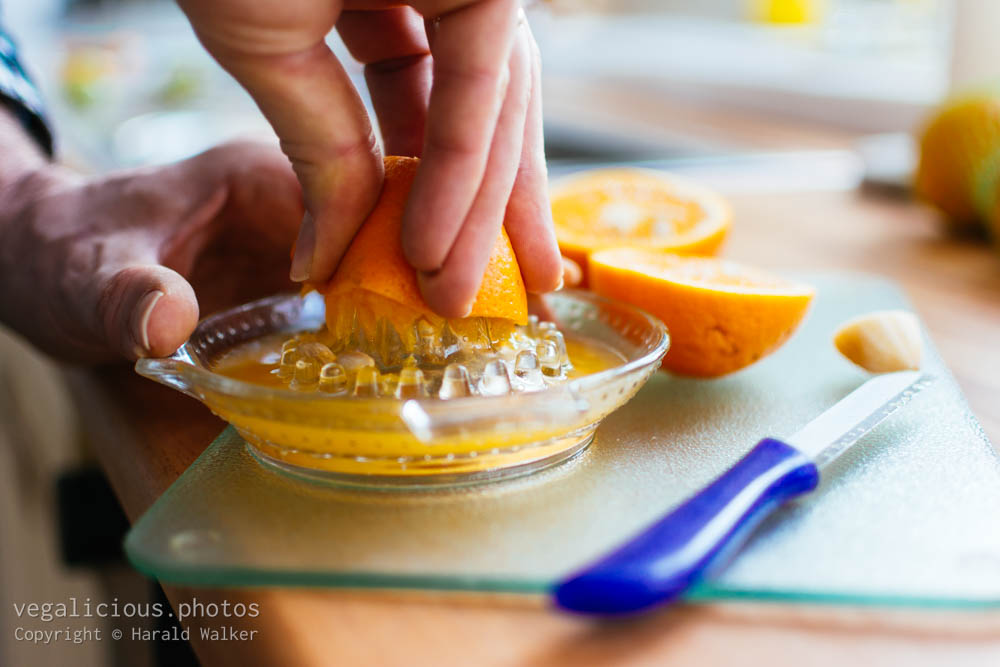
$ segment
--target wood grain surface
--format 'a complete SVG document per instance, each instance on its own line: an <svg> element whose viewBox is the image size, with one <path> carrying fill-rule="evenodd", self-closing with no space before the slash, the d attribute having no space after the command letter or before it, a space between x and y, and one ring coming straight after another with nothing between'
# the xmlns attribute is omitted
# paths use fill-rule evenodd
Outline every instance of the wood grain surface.
<svg viewBox="0 0 1000 667"><path fill-rule="evenodd" d="M205 665L697 665L772 664L821 665L1000 665L1000 613L927 614L771 605L721 605L677 608L630 621L602 623L563 616L548 610L540 600L296 590L167 590L174 603L195 596L200 600L257 601L262 614L244 625L259 632L252 641L194 644ZM901 282L994 443L1000 442L1000 253L983 243L941 237L931 213L916 205L849 192L799 192L733 197L736 224L725 255L777 269L800 270L828 269L865 271ZM129 367L66 371L96 452L130 518L135 519L169 486L220 431L224 425L196 402L134 375Z"/></svg>

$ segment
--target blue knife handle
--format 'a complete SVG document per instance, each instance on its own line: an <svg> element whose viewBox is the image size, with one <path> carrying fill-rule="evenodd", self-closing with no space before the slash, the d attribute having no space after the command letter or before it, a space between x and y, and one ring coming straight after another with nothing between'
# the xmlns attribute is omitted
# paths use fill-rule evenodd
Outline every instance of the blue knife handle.
<svg viewBox="0 0 1000 667"><path fill-rule="evenodd" d="M722 562L746 541L756 524L786 501L815 488L819 480L819 472L812 460L796 449L778 440L765 438L734 466L704 489L617 550L556 585L553 596L559 608L578 613L611 615L635 612L676 599L700 579L709 566Z"/></svg>

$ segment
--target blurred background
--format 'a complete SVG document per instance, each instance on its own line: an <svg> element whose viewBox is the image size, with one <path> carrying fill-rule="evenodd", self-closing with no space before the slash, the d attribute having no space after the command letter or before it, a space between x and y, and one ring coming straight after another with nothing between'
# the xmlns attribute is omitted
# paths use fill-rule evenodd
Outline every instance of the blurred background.
<svg viewBox="0 0 1000 667"><path fill-rule="evenodd" d="M904 190L913 164L912 134L932 107L955 90L992 81L1000 70L1000 47L990 27L1000 25L1000 3L993 0L555 0L533 4L527 11L543 55L546 144L554 173L579 162L651 161L694 174L725 192L781 190L850 190L867 180ZM48 103L61 159L87 172L178 160L230 138L250 136L273 140L272 133L246 94L203 52L178 8L168 0L7 0L1 3L4 25L13 34ZM125 518L115 514L114 499L93 472L62 383L49 364L0 329L0 617L5 628L14 627L11 602L94 598L146 599L157 593L118 561L115 535ZM0 641L0 664L156 665L150 646L105 642L39 648L12 643L6 633ZM79 551L74 545L100 542L92 532L95 515L110 538L110 551ZM333 34L330 40L362 92L363 75ZM180 660L161 657L160 664L185 664Z"/></svg>
<svg viewBox="0 0 1000 667"><path fill-rule="evenodd" d="M993 48L988 35L974 40L976 29L1000 13L989 0L555 0L533 4L528 12L543 54L547 133L552 159L604 159L708 155L742 150L813 147L818 141L810 130L821 124L832 143L858 134L908 131L951 87L994 74L966 64L988 61L974 51ZM270 134L248 97L203 53L174 3L157 0L35 0L3 3L5 22L16 36L52 107L64 157L98 168L174 160L234 135ZM754 119L786 121L766 131ZM355 65L349 69L363 91L361 68ZM334 35L329 39L346 61L350 60ZM739 124L726 121L735 111L743 119Z"/></svg>

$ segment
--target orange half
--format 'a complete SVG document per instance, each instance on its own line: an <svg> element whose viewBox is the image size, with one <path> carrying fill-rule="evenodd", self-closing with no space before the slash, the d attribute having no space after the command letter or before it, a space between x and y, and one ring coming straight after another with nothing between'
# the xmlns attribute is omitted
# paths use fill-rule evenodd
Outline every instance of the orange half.
<svg viewBox="0 0 1000 667"><path fill-rule="evenodd" d="M331 307L335 301L372 305L377 315L387 317L400 329L422 316L433 322L442 320L427 305L420 292L416 272L405 259L401 242L402 218L408 196L420 159L390 156L385 158L385 178L383 188L375 207L356 234L331 280L320 291L326 295L328 320L340 309ZM495 244L469 317L501 319L524 325L527 321L527 297L519 266L506 231L502 229ZM328 321L329 329L334 330L334 322Z"/></svg>
<svg viewBox="0 0 1000 667"><path fill-rule="evenodd" d="M704 377L721 376L744 368L774 351L788 339L802 321L814 296L814 289L754 268L716 258L686 257L654 251L624 248L596 252L589 257L591 289L599 294L627 302L644 309L663 320L669 330L671 343L662 367L679 374Z"/></svg>
<svg viewBox="0 0 1000 667"><path fill-rule="evenodd" d="M731 222L731 211L726 201L712 190L662 171L634 168L613 168L586 171L554 181L551 187L552 210L558 242L562 253L579 264L586 274L588 254L613 247L637 247L684 255L714 255L727 235Z"/></svg>

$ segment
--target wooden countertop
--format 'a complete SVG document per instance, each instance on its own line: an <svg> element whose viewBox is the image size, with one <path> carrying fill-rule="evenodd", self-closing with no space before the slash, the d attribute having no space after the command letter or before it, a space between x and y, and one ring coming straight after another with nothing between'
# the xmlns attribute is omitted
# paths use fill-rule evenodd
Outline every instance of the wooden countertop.
<svg viewBox="0 0 1000 667"><path fill-rule="evenodd" d="M194 595L200 600L258 601L261 616L243 621L243 628L259 630L252 641L193 642L205 665L614 665L697 664L701 666L757 663L817 665L870 664L1000 664L1000 617L987 614L929 615L772 605L720 605L680 608L626 622L598 623L555 614L538 604L486 598L463 598L279 589L210 591L169 589L173 603ZM824 269L857 270L885 275L902 283L993 442L1000 443L1000 253L981 243L941 238L930 212L912 204L846 192L800 192L732 197L736 222L725 255L779 269ZM224 426L195 401L135 376L129 367L67 372L100 461L129 516L134 520L172 483Z"/></svg>

